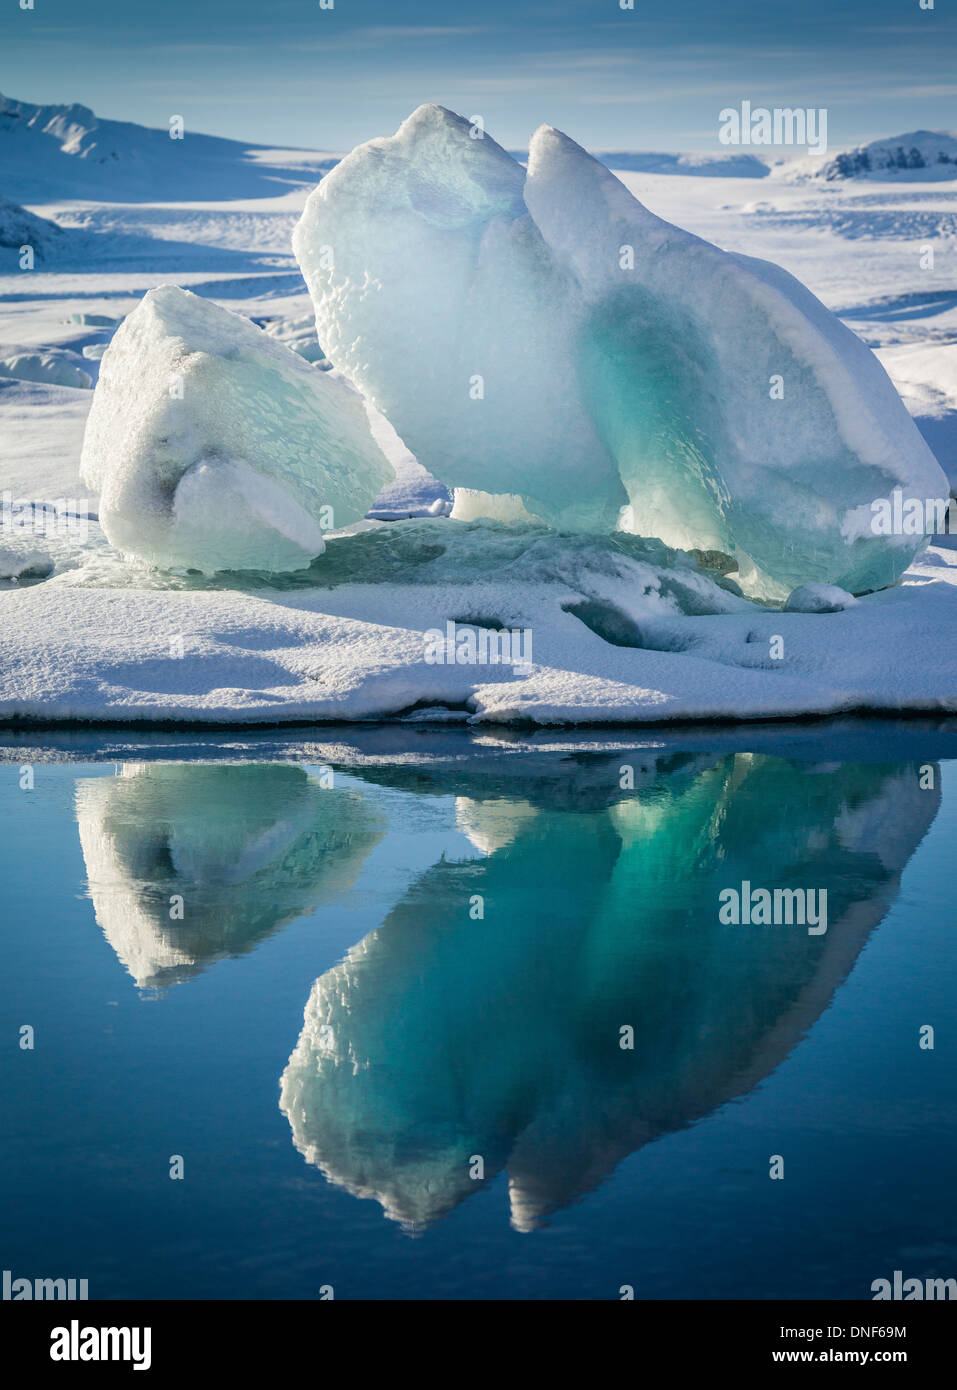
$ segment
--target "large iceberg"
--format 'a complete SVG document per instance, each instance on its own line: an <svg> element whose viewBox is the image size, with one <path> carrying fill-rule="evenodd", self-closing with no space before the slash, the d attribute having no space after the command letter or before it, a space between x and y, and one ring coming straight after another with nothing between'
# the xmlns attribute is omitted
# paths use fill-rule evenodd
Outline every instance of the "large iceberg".
<svg viewBox="0 0 957 1390"><path fill-rule="evenodd" d="M318 336L330 360L381 409L422 464L444 483L470 492L467 515L486 505L498 516L526 512L555 526L584 530L622 528L678 546L730 554L753 592L779 598L803 582L832 583L857 594L897 580L925 537L874 534L872 505L900 490L903 503L947 498L947 481L874 355L796 279L770 263L725 252L651 214L609 171L563 134L543 126L531 141L527 172L479 128L438 106L423 106L390 138L372 140L353 151L311 194L292 240L315 305Z"/></svg>
<svg viewBox="0 0 957 1390"><path fill-rule="evenodd" d="M575 385L577 324L582 315L575 281L557 265L523 201L524 169L490 138L472 138L473 126L438 106L423 106L393 136L358 146L310 195L292 241L315 306L318 338L329 359L375 402L422 465L447 485L495 494L522 493L532 514L554 525L598 531L612 529L628 499L613 458Z"/></svg>
<svg viewBox="0 0 957 1390"><path fill-rule="evenodd" d="M85 434L81 465L84 481L100 493L100 523L113 546L163 567L188 567L210 572L229 569L295 570L303 567L324 550L323 531L359 521L394 472L372 436L363 399L343 380L322 372L244 318L174 286L151 290L118 330L104 356Z"/></svg>

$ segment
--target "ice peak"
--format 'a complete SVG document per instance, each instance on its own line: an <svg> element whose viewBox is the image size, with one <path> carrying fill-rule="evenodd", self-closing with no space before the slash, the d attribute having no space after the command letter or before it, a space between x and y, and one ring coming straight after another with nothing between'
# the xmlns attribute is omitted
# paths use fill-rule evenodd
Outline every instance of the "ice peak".
<svg viewBox="0 0 957 1390"><path fill-rule="evenodd" d="M540 158L551 152L588 156L586 151L570 137L552 125L542 124L534 131L529 144L529 157L536 155Z"/></svg>
<svg viewBox="0 0 957 1390"><path fill-rule="evenodd" d="M452 162L467 163L470 176L474 178L474 168L483 164L490 170L495 169L499 178L504 171L509 182L519 189L522 181L521 167L484 129L482 125L437 104L422 104L404 121L390 142L370 142L376 144L386 143L407 151L414 151L415 157L442 161L441 170L450 174Z"/></svg>
<svg viewBox="0 0 957 1390"><path fill-rule="evenodd" d="M431 130L446 129L458 131L467 135L471 124L462 116L436 103L424 103L417 107L402 123L396 135L419 135Z"/></svg>

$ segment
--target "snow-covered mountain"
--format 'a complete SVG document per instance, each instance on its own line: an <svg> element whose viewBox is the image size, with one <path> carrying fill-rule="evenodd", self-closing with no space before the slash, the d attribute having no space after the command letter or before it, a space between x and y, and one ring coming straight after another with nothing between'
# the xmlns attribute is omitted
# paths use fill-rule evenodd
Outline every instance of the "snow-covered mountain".
<svg viewBox="0 0 957 1390"><path fill-rule="evenodd" d="M118 202L216 200L269 196L283 192L285 186L310 186L336 162L336 156L305 150L279 150L192 132L187 112L183 138L171 138L170 130L98 118L90 108L79 104L39 106L0 95L0 161L4 195L22 203L48 199L85 198Z"/></svg>
<svg viewBox="0 0 957 1390"><path fill-rule="evenodd" d="M636 173L735 178L766 178L771 171L772 164L777 162L772 156L764 157L750 153L732 152L659 152L628 150L618 151L589 150L593 156L611 170ZM526 149L508 151L521 164L527 164L528 153Z"/></svg>
<svg viewBox="0 0 957 1390"><path fill-rule="evenodd" d="M748 178L765 178L770 172L770 161L753 154L725 152L719 153L689 152L685 153L621 152L593 151L594 157L612 170L654 174L670 174L705 177Z"/></svg>
<svg viewBox="0 0 957 1390"><path fill-rule="evenodd" d="M63 235L62 229L54 222L35 215L5 198L0 196L0 251L17 251L26 244L32 247L37 258L42 260L46 251L54 239Z"/></svg>
<svg viewBox="0 0 957 1390"><path fill-rule="evenodd" d="M952 132L919 130L881 139L824 157L814 156L796 161L782 169L783 176L801 179L816 178L831 182L855 178L925 182L957 179L957 136Z"/></svg>

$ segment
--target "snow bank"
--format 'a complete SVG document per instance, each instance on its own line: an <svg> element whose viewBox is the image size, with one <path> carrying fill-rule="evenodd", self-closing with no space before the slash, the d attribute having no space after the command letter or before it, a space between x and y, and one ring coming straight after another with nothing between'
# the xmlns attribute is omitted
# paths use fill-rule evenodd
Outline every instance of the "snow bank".
<svg viewBox="0 0 957 1390"><path fill-rule="evenodd" d="M71 354L50 350L38 353L34 352L12 354L0 360L0 376L25 381L89 390L93 384L92 376L71 361Z"/></svg>
<svg viewBox="0 0 957 1390"><path fill-rule="evenodd" d="M641 723L722 718L743 720L862 711L957 713L957 658L950 635L957 617L957 552L932 549L902 585L835 613L784 613L747 602L663 546L624 535L562 537L538 527L435 519L372 525L329 542L323 559L306 574L239 587L154 573L138 574L102 548L84 566L23 589L0 592L0 719L224 722L230 724L437 718L479 724ZM497 658L481 663L482 650L512 632L531 635L527 669ZM436 661L431 633L445 634L447 624L470 637L473 659Z"/></svg>
<svg viewBox="0 0 957 1390"><path fill-rule="evenodd" d="M838 612L855 605L859 601L845 590L833 585L810 584L799 587L792 592L785 605L785 612L826 613Z"/></svg>

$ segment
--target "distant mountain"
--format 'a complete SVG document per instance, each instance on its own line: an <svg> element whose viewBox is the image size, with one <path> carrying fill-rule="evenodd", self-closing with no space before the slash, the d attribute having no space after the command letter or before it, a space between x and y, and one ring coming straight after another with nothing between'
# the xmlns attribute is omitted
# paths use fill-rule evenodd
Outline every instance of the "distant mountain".
<svg viewBox="0 0 957 1390"><path fill-rule="evenodd" d="M88 107L79 104L40 106L0 96L0 167L4 194L20 202L84 199L120 202L221 200L274 196L289 188L313 185L336 161L337 156L302 150L279 150L192 132L187 120L183 139L171 139L170 131L99 118Z"/></svg>
<svg viewBox="0 0 957 1390"><path fill-rule="evenodd" d="M613 171L708 177L743 178L765 178L770 173L771 159L764 159L753 154L725 152L715 153L700 152L676 153L590 150L591 155ZM528 157L527 151L511 150L510 154L524 164Z"/></svg>
<svg viewBox="0 0 957 1390"><path fill-rule="evenodd" d="M18 253L21 247L28 245L32 248L37 259L42 260L52 241L63 235L63 231L56 223L30 213L15 203L0 196L0 250Z"/></svg>
<svg viewBox="0 0 957 1390"><path fill-rule="evenodd" d="M612 170L658 174L670 174L690 176L740 178L765 178L770 172L770 162L752 154L724 153L694 153L610 152L592 151L595 157Z"/></svg>
<svg viewBox="0 0 957 1390"><path fill-rule="evenodd" d="M816 178L831 182L857 178L925 182L957 179L957 135L951 132L935 132L920 130L882 139L825 157L817 156L795 161L782 170L783 176L798 179Z"/></svg>

